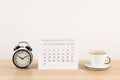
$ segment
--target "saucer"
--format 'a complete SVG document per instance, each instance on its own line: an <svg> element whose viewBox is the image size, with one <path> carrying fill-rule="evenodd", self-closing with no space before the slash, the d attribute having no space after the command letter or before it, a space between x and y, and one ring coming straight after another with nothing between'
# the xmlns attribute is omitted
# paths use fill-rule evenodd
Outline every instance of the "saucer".
<svg viewBox="0 0 120 80"><path fill-rule="evenodd" d="M105 70L111 67L110 64L105 64L101 66L94 66L89 62L87 62L83 65L89 69L94 70Z"/></svg>

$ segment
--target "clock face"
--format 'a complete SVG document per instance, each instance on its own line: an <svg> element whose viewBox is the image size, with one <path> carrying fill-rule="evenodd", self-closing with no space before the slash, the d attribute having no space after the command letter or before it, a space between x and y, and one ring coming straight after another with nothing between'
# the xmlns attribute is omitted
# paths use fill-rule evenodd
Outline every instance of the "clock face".
<svg viewBox="0 0 120 80"><path fill-rule="evenodd" d="M31 62L31 57L29 52L25 50L18 50L18 52L17 50L13 56L13 62L16 66L20 68L24 68L29 66Z"/></svg>

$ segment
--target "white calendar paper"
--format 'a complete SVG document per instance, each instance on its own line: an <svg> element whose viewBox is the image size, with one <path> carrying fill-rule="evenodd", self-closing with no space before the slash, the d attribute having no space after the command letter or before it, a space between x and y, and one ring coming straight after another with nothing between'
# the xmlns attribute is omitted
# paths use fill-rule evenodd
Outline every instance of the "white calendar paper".
<svg viewBox="0 0 120 80"><path fill-rule="evenodd" d="M78 57L75 51L75 40L42 40L41 42L41 46L39 55L38 68L41 69L78 69Z"/></svg>

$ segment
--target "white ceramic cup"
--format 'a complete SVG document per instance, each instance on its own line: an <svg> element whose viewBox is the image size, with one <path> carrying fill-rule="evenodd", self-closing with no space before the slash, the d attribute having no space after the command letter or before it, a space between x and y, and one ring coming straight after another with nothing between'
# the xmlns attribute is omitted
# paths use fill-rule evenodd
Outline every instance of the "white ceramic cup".
<svg viewBox="0 0 120 80"><path fill-rule="evenodd" d="M92 66L99 67L105 65L103 64L108 64L112 61L111 60L104 51L93 51L91 52L90 53L90 61Z"/></svg>

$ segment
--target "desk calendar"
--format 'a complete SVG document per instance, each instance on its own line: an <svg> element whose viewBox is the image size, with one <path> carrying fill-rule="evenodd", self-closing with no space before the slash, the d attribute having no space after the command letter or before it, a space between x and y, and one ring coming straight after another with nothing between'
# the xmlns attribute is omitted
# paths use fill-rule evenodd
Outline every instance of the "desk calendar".
<svg viewBox="0 0 120 80"><path fill-rule="evenodd" d="M41 43L41 47L39 55L38 68L41 69L78 69L78 60L77 55L75 51L75 40L42 40Z"/></svg>

